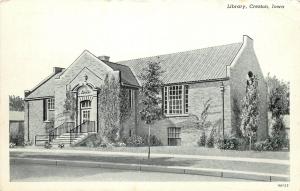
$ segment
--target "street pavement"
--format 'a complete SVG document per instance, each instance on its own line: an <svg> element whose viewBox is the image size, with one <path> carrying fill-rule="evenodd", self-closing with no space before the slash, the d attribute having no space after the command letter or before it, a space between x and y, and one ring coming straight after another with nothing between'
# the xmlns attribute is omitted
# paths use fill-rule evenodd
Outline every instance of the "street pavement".
<svg viewBox="0 0 300 191"><path fill-rule="evenodd" d="M126 169L142 171L152 171L169 172L187 174L195 174L239 178L251 179L269 181L284 178L283 180L289 180L289 161L287 160L252 158L241 158L238 161L236 157L225 157L190 155L151 154L151 159L147 159L146 154L136 153L108 152L92 151L63 150L27 149L12 149L10 151L11 163L19 163L21 159L31 163L38 163L60 165L74 165L83 167L88 165L93 166Z"/></svg>
<svg viewBox="0 0 300 191"><path fill-rule="evenodd" d="M158 182L177 181L248 181L246 180L237 179L229 178L224 178L208 176L193 175L183 174L177 174L157 172L148 172L116 169L96 168L80 167L68 166L60 167L52 165L30 164L11 164L10 169L10 181L15 182L64 182L68 181L69 182L74 181L78 182L93 181L153 181Z"/></svg>

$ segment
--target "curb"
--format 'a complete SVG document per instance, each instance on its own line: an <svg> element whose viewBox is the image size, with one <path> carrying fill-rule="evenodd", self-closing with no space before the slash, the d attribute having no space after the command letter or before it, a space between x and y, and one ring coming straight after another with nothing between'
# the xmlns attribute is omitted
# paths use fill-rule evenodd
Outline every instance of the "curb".
<svg viewBox="0 0 300 191"><path fill-rule="evenodd" d="M248 180L263 181L271 182L278 181L289 181L289 176L281 174L273 174L259 173L243 171L234 171L221 169L195 168L175 166L169 166L147 165L136 164L114 163L105 162L83 161L76 161L64 160L48 159L28 158L24 158L10 157L10 164L39 164L59 166L73 166L78 167L101 168L117 169L126 170L142 171L151 172L159 172L170 173L183 174L198 175L219 177L226 178L232 178Z"/></svg>

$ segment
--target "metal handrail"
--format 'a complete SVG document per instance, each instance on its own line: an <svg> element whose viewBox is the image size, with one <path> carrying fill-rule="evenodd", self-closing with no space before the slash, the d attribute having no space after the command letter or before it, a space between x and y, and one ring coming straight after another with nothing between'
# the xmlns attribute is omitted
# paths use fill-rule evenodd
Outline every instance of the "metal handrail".
<svg viewBox="0 0 300 191"><path fill-rule="evenodd" d="M64 133L70 133L70 144L71 144L73 140L77 138L79 133L85 133L92 132L96 132L95 125L95 121L86 121L82 123L73 128L68 128L69 126L64 124L73 123L75 122L66 122L64 123L52 130L46 135L35 135L35 144L36 146L37 142L50 142Z"/></svg>
<svg viewBox="0 0 300 191"><path fill-rule="evenodd" d="M50 131L49 132L49 136L53 135L54 136L60 135L64 133L66 133L70 131L71 127L69 129L69 125L67 124L74 124L74 122L65 122L63 123L57 127L53 129Z"/></svg>
<svg viewBox="0 0 300 191"><path fill-rule="evenodd" d="M95 125L95 121L86 121L82 123L70 130L70 145L74 139L75 140L78 136L79 133L83 133L96 132Z"/></svg>
<svg viewBox="0 0 300 191"><path fill-rule="evenodd" d="M58 137L60 135L54 135L56 136L52 135L35 135L35 141L34 139L35 143L36 146L37 142L45 142L43 143L48 142L50 143L54 138L54 137Z"/></svg>

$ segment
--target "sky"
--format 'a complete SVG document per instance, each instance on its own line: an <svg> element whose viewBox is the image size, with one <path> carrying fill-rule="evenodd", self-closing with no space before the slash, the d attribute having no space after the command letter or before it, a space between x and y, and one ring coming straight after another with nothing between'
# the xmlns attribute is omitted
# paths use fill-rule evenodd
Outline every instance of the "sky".
<svg viewBox="0 0 300 191"><path fill-rule="evenodd" d="M300 12L300 3L292 0L277 0L276 3L285 4L285 9L249 9L245 10L235 9L227 9L227 3L233 2L252 3L248 0L223 1L219 0L187 1L166 0L162 1L133 0L129 1L122 0L114 1L78 0L68 1L2 0L0 4L0 64L1 69L0 73L1 91L11 95L18 95L23 97L24 91L31 89L52 72L52 67L67 67L86 49L98 56L107 54L113 62L130 59L189 50L237 42L241 42L244 33L254 39L254 48L264 75L268 73L286 81L293 81L297 75L300 45L300 20L298 12ZM272 0L267 0L266 3L271 4Z"/></svg>

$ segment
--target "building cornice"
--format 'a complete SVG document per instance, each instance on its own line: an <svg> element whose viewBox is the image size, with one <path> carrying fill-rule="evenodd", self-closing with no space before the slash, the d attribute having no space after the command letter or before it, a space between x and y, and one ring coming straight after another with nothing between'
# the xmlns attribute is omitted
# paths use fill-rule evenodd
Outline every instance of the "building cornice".
<svg viewBox="0 0 300 191"><path fill-rule="evenodd" d="M44 97L39 97L29 98L25 98L24 101L29 101L40 100L54 98L54 96L42 96Z"/></svg>

